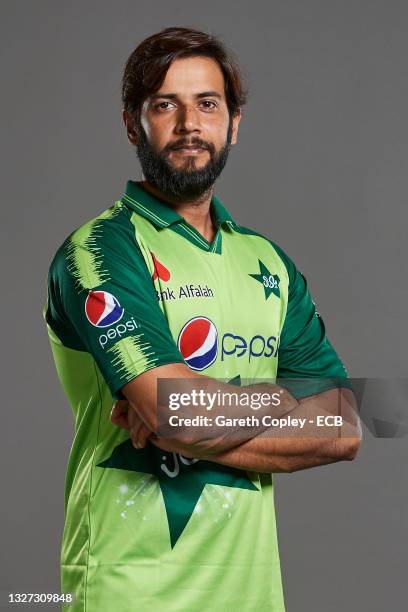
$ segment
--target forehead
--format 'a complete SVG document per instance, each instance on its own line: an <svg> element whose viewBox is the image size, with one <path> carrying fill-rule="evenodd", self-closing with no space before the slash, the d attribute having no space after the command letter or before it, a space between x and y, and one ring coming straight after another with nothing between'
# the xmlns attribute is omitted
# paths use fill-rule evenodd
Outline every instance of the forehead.
<svg viewBox="0 0 408 612"><path fill-rule="evenodd" d="M185 94L197 94L204 91L215 91L224 96L224 77L218 62L209 57L203 57L198 56L178 59L172 62L166 74L165 78L156 95L162 92L168 93Z"/></svg>

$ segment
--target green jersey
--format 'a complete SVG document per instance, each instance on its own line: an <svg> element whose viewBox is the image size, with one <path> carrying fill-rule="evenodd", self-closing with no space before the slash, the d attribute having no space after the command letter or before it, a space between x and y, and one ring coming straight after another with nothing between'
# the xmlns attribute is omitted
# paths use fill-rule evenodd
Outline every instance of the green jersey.
<svg viewBox="0 0 408 612"><path fill-rule="evenodd" d="M304 278L287 255L273 241L237 224L215 195L211 202L211 215L217 231L211 244L173 209L144 190L141 183L128 181L124 196L104 212L75 230L60 246L49 268L48 297L44 312L57 372L75 417L75 435L70 454L65 483L65 521L61 554L62 591L75 593L75 602L68 608L74 612L147 611L153 609L182 612L245 610L282 612L284 608L274 508L272 475L245 471L202 460L190 460L178 454L163 452L149 442L143 450L132 447L128 431L111 424L110 413L115 399L123 398L121 387L148 369L175 362L185 363L199 373L239 384L240 379L273 379L277 377L347 377L346 371L326 336L324 325L314 306Z"/></svg>

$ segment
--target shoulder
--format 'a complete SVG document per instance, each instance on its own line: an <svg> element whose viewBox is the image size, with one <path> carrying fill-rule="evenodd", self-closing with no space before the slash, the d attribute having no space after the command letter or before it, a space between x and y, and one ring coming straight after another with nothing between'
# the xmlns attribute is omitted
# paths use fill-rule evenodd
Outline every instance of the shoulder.
<svg viewBox="0 0 408 612"><path fill-rule="evenodd" d="M82 274L89 277L87 284L91 283L97 285L102 283L106 272L102 263L109 259L110 255L117 257L129 248L134 249L136 245L135 236L135 228L130 219L130 211L119 199L113 205L82 224L70 233L58 248L49 266L49 277L60 277L70 273L77 277L80 270L82 270Z"/></svg>
<svg viewBox="0 0 408 612"><path fill-rule="evenodd" d="M67 249L71 245L79 245L91 249L96 245L101 246L110 241L115 234L119 235L129 231L133 227L130 221L130 211L119 199L113 205L78 227L68 235L62 244L59 250Z"/></svg>

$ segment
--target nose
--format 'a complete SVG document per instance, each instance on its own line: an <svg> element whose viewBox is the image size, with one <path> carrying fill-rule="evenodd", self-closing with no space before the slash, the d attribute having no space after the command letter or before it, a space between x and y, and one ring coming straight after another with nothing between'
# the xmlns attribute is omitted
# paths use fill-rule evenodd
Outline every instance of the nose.
<svg viewBox="0 0 408 612"><path fill-rule="evenodd" d="M179 109L176 126L176 133L180 134L184 134L194 132L200 132L201 130L199 117L197 109L193 106L184 106Z"/></svg>

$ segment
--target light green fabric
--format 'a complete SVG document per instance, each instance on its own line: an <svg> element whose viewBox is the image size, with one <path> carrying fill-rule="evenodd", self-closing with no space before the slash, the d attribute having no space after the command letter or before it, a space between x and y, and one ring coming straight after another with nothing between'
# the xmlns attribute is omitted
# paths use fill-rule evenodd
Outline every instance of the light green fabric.
<svg viewBox="0 0 408 612"><path fill-rule="evenodd" d="M231 380L264 378L273 379L279 374L282 353L282 373L302 375L302 362L307 364L305 371L314 376L345 376L344 368L327 339L304 280L289 258L270 240L237 225L218 199L211 210L218 230L211 245L180 217L144 191L140 184L129 182L124 197L96 218L72 233L59 249L51 265L48 280L48 298L44 311L57 371L75 418L75 435L68 464L65 492L65 523L61 555L62 591L76 593L75 603L66 608L73 612L121 612L157 610L198 612L252 611L282 612L284 608L275 518L272 475L236 470L205 461L190 462L149 445L146 449L134 450L126 430L115 427L108 418L115 398L120 398L122 385L153 366L184 361L177 342L185 323L196 317L209 318L217 332L217 358L200 372L212 377ZM119 321L103 328L89 322L85 310L90 291L106 291L117 299L124 312Z"/></svg>

